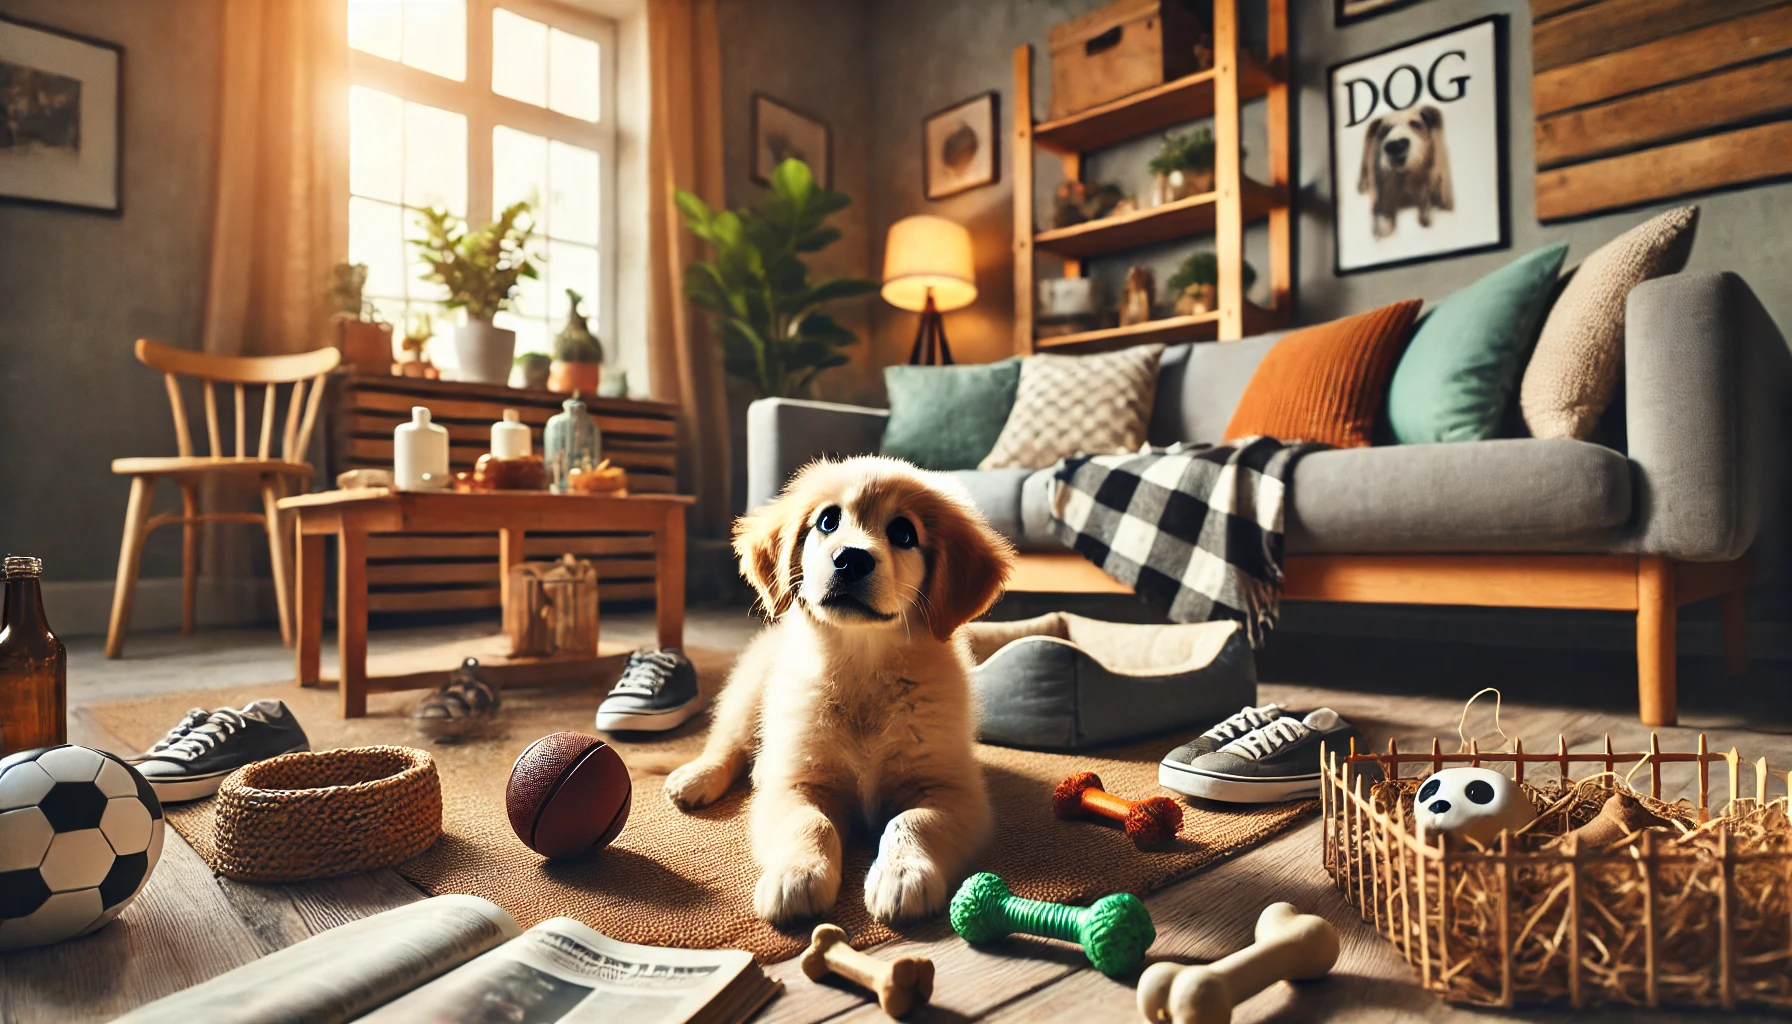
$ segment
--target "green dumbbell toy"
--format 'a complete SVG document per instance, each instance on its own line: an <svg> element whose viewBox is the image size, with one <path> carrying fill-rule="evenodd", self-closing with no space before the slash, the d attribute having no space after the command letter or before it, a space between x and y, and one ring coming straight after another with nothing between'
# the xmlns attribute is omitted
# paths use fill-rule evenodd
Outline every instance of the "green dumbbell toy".
<svg viewBox="0 0 1792 1024"><path fill-rule="evenodd" d="M1016 932L1080 944L1095 969L1112 976L1136 969L1155 937L1155 928L1146 907L1132 894L1109 895L1084 908L1014 897L1001 878L987 872L973 875L964 882L950 903L949 917L955 932L971 943L985 943Z"/></svg>

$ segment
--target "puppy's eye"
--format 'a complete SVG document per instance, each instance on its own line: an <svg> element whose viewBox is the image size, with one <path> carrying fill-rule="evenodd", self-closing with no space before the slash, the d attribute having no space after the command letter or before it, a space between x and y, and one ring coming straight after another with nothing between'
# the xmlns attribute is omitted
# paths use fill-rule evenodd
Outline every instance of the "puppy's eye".
<svg viewBox="0 0 1792 1024"><path fill-rule="evenodd" d="M889 523L886 529L886 536L890 543L900 549L908 549L914 547L917 542L917 537L914 525L905 517L898 517Z"/></svg>
<svg viewBox="0 0 1792 1024"><path fill-rule="evenodd" d="M824 534L830 534L836 531L840 525L841 511L837 506L831 506L823 510L817 522L817 528Z"/></svg>

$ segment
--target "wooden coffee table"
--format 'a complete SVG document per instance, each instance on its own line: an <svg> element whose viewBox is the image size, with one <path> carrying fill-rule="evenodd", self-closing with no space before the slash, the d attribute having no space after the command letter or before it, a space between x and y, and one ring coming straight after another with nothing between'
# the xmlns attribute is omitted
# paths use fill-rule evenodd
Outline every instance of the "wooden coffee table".
<svg viewBox="0 0 1792 1024"><path fill-rule="evenodd" d="M501 587L508 598L510 567L523 562L526 531L610 530L651 533L654 539L658 641L661 646L682 647L685 570L685 507L695 500L689 496L660 494L629 496L554 494L543 492L400 492L364 489L327 491L282 499L278 508L296 516L299 541L297 576L296 672L299 685L320 685L325 535L336 535L338 547L338 607L339 684L343 717L365 716L367 692L435 687L444 681L451 669L370 678L367 671L367 539L370 534L419 531L495 531L499 534ZM519 685L575 675L593 659L519 658L481 665L495 685Z"/></svg>

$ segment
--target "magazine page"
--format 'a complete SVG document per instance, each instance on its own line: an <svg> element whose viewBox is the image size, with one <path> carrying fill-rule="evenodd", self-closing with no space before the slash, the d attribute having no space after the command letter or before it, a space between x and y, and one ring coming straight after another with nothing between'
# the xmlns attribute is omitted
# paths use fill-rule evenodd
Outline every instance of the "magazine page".
<svg viewBox="0 0 1792 1024"><path fill-rule="evenodd" d="M742 1005L748 1015L777 988L755 965L750 954L737 950L703 951L642 946L614 940L570 918L555 918L362 1018L373 1024L574 1024L675 1024L712 1017L704 1009L745 975L763 985L765 992L751 1001L732 991L718 1003L717 1011Z"/></svg>
<svg viewBox="0 0 1792 1024"><path fill-rule="evenodd" d="M116 1021L120 1024L341 1024L521 934L516 921L494 904L473 896L449 895L425 899L323 932L207 981L141 1007Z"/></svg>

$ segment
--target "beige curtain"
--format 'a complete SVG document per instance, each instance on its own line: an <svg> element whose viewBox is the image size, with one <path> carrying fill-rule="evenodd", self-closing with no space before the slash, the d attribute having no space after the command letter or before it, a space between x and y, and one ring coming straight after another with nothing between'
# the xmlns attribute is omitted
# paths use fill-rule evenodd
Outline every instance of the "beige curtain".
<svg viewBox="0 0 1792 1024"><path fill-rule="evenodd" d="M259 355L311 350L322 344L328 269L347 252L346 5L338 0L231 0L223 5L223 61L217 182L203 349L211 353Z"/></svg>
<svg viewBox="0 0 1792 1024"><path fill-rule="evenodd" d="M682 187L718 207L724 200L720 63L715 0L649 0L647 7L651 112L649 145L651 298L649 322L650 381L654 397L678 403L682 411L679 441L680 489L697 496L691 526L698 536L725 536L731 519L728 412L721 353L702 314L683 298L684 266L697 255L698 241L682 228L672 191Z"/></svg>

